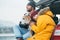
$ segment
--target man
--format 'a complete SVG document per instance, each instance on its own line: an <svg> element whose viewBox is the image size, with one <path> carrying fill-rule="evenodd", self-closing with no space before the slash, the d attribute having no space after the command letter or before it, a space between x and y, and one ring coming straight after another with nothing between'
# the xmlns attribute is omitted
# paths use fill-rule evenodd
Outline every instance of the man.
<svg viewBox="0 0 60 40"><path fill-rule="evenodd" d="M29 16L31 17L32 21L34 21L33 18L33 17L39 12L35 10L35 2L31 1L33 2L28 3L26 7L28 12L29 12Z"/></svg>
<svg viewBox="0 0 60 40"><path fill-rule="evenodd" d="M27 39L30 35L30 33L28 29L25 29L25 27L22 28L21 24L19 27L18 25L13 28L14 30L14 32L16 36L17 40L26 40L26 37ZM28 12L29 12L29 16L33 19L33 16L37 14L37 12L35 10L35 6L34 2L29 2L26 7Z"/></svg>

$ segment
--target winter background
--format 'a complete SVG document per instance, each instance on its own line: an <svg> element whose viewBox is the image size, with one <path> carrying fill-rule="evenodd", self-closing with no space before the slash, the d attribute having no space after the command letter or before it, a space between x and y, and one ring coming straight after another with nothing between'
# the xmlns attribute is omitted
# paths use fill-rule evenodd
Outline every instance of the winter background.
<svg viewBox="0 0 60 40"><path fill-rule="evenodd" d="M17 24L20 20L23 14L26 13L26 5L28 1L29 0L0 0L0 20L6 21L10 21L13 22Z"/></svg>
<svg viewBox="0 0 60 40"><path fill-rule="evenodd" d="M22 17L25 12L26 14L26 5L28 1L29 0L0 0L0 40L16 40L15 37L14 32L13 34L13 29L12 26L13 28L15 24L18 24Z"/></svg>
<svg viewBox="0 0 60 40"><path fill-rule="evenodd" d="M19 22L22 18L23 14L26 13L26 5L28 2L28 0L0 0L0 40L16 40L15 37L15 35L14 35L12 27L14 27L15 24L19 24ZM35 0L37 2L40 0ZM59 18L60 18L59 14L58 17Z"/></svg>

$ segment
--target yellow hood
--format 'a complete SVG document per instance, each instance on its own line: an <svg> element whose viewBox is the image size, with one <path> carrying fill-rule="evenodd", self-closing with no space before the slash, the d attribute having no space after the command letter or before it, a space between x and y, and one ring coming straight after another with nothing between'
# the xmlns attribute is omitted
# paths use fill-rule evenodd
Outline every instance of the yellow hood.
<svg viewBox="0 0 60 40"><path fill-rule="evenodd" d="M44 14L51 16L52 18L54 16L52 12L49 10Z"/></svg>

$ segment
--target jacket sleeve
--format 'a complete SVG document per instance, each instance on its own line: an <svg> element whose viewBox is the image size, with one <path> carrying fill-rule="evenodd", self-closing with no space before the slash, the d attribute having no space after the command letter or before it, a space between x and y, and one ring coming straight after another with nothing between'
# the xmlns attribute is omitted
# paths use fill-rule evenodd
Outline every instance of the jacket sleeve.
<svg viewBox="0 0 60 40"><path fill-rule="evenodd" d="M45 28L46 28L46 23L47 25L46 20L43 19L45 18L39 17L38 16L37 23L36 25L32 25L31 27L31 31L32 30L36 33L40 32L41 31Z"/></svg>
<svg viewBox="0 0 60 40"><path fill-rule="evenodd" d="M37 25L32 25L31 30L32 30L36 33L43 31L43 29L47 28L47 25L53 25L54 27L55 24L53 20L51 20L53 19L47 16L44 17L46 18L40 17L38 17L37 21Z"/></svg>
<svg viewBox="0 0 60 40"><path fill-rule="evenodd" d="M29 38L26 40L32 40L43 37L42 33L43 34L48 32L45 31L49 30L47 31L49 32L53 32L51 30L55 29L54 28L53 26L49 26L51 27L47 27L49 28L42 31ZM46 34L48 35L44 34L46 35L45 39L46 37L50 38L51 36L51 34ZM41 37L38 37L39 36Z"/></svg>

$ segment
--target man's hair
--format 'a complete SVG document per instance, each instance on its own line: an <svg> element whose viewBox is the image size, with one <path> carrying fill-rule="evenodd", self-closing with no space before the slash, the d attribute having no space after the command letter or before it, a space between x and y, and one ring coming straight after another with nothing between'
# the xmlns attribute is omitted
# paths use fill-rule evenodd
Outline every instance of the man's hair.
<svg viewBox="0 0 60 40"><path fill-rule="evenodd" d="M29 5L33 7L35 10L35 6L36 6L34 1L30 1L27 5Z"/></svg>

